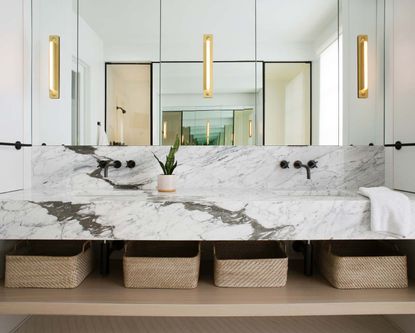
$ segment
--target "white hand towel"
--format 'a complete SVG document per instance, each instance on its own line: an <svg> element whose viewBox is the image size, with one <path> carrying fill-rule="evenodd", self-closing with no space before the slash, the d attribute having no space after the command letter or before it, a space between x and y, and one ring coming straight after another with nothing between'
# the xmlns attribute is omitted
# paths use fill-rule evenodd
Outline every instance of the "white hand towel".
<svg viewBox="0 0 415 333"><path fill-rule="evenodd" d="M103 126L99 125L101 124L99 122L97 125L97 145L100 146L108 146L109 144L108 138L106 133L103 127Z"/></svg>
<svg viewBox="0 0 415 333"><path fill-rule="evenodd" d="M370 199L371 207L371 231L392 234L399 236L406 237L413 231L412 210L410 199L404 194L400 192L392 190L386 187L380 187L368 188L360 187L359 192Z"/></svg>

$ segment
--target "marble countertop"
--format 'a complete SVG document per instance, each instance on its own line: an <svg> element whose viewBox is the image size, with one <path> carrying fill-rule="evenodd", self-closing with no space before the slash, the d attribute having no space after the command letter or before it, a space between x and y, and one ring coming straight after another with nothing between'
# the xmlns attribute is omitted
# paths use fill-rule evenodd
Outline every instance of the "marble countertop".
<svg viewBox="0 0 415 333"><path fill-rule="evenodd" d="M159 192L156 190L147 190L121 189L105 188L93 190L89 189L81 191L74 190L62 192L55 189L33 190L24 190L11 192L0 194L0 201L19 201L23 200L36 202L53 200L58 201L85 202L85 200L124 200L160 202L169 201L182 202L203 201L207 202L226 201L245 201L243 202L257 201L292 200L298 198L302 200L327 200L327 198L343 200L363 200L367 199L354 191L342 190L296 190L292 191L288 190L248 189L242 191L241 189L208 189L204 188L190 189L179 189L175 192Z"/></svg>
<svg viewBox="0 0 415 333"><path fill-rule="evenodd" d="M370 232L370 201L356 192L331 190L315 191L241 190L225 190L205 189L179 190L175 193L161 193L150 190L114 190L81 191L63 192L55 190L17 191L0 195L0 239L59 239L186 240L251 240L342 239L386 239L387 235ZM411 195L412 200L415 208L415 196Z"/></svg>

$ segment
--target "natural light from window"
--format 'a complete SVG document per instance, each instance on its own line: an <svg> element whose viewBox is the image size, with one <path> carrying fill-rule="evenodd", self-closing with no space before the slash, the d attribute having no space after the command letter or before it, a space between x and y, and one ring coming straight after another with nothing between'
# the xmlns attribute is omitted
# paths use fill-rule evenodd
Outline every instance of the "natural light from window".
<svg viewBox="0 0 415 333"><path fill-rule="evenodd" d="M341 127L342 111L339 106L342 103L339 103L341 90L339 86L339 72L342 73L339 70L339 65L342 61L339 57L339 49L338 40L334 40L320 55L320 103L319 126L319 145L337 145L341 144ZM341 37L340 39L340 46L341 44Z"/></svg>

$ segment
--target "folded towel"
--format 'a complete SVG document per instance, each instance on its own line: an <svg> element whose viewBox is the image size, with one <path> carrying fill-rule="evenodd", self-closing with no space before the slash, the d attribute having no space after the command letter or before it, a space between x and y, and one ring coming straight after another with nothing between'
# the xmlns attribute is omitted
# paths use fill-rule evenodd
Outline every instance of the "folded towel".
<svg viewBox="0 0 415 333"><path fill-rule="evenodd" d="M406 195L400 192L392 190L386 187L380 187L368 188L360 187L359 193L369 198L371 205L371 230L377 232L393 234L399 236L406 237L413 231L411 200Z"/></svg>
<svg viewBox="0 0 415 333"><path fill-rule="evenodd" d="M100 146L105 146L109 145L109 143L107 135L103 127L99 121L97 124L97 145Z"/></svg>

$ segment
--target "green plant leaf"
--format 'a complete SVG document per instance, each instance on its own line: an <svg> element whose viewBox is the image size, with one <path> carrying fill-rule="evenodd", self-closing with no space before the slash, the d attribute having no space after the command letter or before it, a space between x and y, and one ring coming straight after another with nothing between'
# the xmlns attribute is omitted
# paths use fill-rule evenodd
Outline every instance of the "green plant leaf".
<svg viewBox="0 0 415 333"><path fill-rule="evenodd" d="M166 175L168 174L165 166L163 163L164 162L161 162L157 156L153 153L154 156L160 165L161 168L164 174Z"/></svg>
<svg viewBox="0 0 415 333"><path fill-rule="evenodd" d="M174 171L177 166L177 161L176 161L172 168L171 173L172 175Z"/></svg>
<svg viewBox="0 0 415 333"><path fill-rule="evenodd" d="M174 170L177 166L177 162L175 159L175 155L178 150L180 146L180 143L179 136L177 135L173 146L171 147L170 148L169 152L166 157L166 160L164 164L160 161L154 153L153 154L158 161L163 170L164 174L167 175L172 175Z"/></svg>

